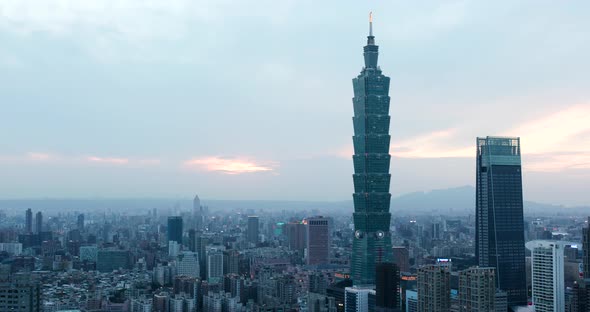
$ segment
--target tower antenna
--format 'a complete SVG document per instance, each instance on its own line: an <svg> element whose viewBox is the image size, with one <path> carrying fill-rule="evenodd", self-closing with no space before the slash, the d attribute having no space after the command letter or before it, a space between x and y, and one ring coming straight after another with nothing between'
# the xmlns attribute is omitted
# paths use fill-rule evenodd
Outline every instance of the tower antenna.
<svg viewBox="0 0 590 312"><path fill-rule="evenodd" d="M369 36L373 36L372 22L373 22L372 14L372 10L369 14Z"/></svg>

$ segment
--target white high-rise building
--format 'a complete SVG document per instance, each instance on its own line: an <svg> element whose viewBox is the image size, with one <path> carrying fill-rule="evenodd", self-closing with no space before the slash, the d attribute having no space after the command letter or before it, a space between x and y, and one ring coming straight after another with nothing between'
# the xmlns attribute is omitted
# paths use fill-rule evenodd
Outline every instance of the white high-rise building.
<svg viewBox="0 0 590 312"><path fill-rule="evenodd" d="M16 256L17 256L21 255L23 250L22 245L22 243L0 243L0 251L5 251L9 254Z"/></svg>
<svg viewBox="0 0 590 312"><path fill-rule="evenodd" d="M165 266L161 265L156 266L158 267L154 267L153 280L153 282L163 285L167 284L172 283L172 279L174 271L172 266L168 265Z"/></svg>
<svg viewBox="0 0 590 312"><path fill-rule="evenodd" d="M203 311L206 312L221 312L222 310L223 303L224 299L223 295L217 292L209 292L208 294L203 296Z"/></svg>
<svg viewBox="0 0 590 312"><path fill-rule="evenodd" d="M184 312L184 308L183 310L184 304L184 298L180 297L176 297L174 298L170 298L169 301L169 311L172 312Z"/></svg>
<svg viewBox="0 0 590 312"><path fill-rule="evenodd" d="M176 257L179 255L180 249L180 245L178 242L174 241L170 241L168 247L168 253L170 257Z"/></svg>
<svg viewBox="0 0 590 312"><path fill-rule="evenodd" d="M169 307L168 311L171 312L192 312L196 311L196 300L193 298L189 298L182 296L175 296L169 299Z"/></svg>
<svg viewBox="0 0 590 312"><path fill-rule="evenodd" d="M213 279L222 279L224 274L223 269L223 252L224 248L220 246L211 246L207 248L206 254L207 256L207 280L210 281Z"/></svg>
<svg viewBox="0 0 590 312"><path fill-rule="evenodd" d="M152 299L142 298L131 299L131 305L130 312L152 312L153 303Z"/></svg>
<svg viewBox="0 0 590 312"><path fill-rule="evenodd" d="M369 312L369 296L375 296L375 289L371 286L364 287L362 286L355 286L351 287L345 287L345 312Z"/></svg>
<svg viewBox="0 0 590 312"><path fill-rule="evenodd" d="M186 310L190 312L195 311L196 311L196 306L197 300L194 298L185 298L185 306Z"/></svg>
<svg viewBox="0 0 590 312"><path fill-rule="evenodd" d="M176 265L177 275L184 275L197 278L200 276L200 271L198 253L194 252L183 251L178 255Z"/></svg>
<svg viewBox="0 0 590 312"><path fill-rule="evenodd" d="M531 252L532 286L532 299L536 312L564 312L565 308L564 273L564 247L572 244L571 243L560 241L534 240L526 243L526 246Z"/></svg>
<svg viewBox="0 0 590 312"><path fill-rule="evenodd" d="M406 308L406 312L417 312L418 310L418 296L417 291L413 290L406 290L406 303L405 301Z"/></svg>

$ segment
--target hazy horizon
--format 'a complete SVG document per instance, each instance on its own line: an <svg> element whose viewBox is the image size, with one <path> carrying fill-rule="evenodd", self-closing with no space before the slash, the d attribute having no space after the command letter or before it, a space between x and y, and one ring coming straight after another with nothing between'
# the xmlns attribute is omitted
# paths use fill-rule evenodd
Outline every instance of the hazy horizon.
<svg viewBox="0 0 590 312"><path fill-rule="evenodd" d="M193 196L181 196L179 197L84 197L76 198L72 197L64 198L10 198L0 199L0 209L36 208L37 209L53 207L61 210L67 208L60 206L65 203L70 211L81 210L106 209L110 207L118 207L122 209L127 209L129 204L142 210L148 207L157 207L169 209L181 208L182 211L192 211ZM430 209L434 212L446 213L469 212L474 209L475 199L475 187L471 185L467 185L445 189L437 189L400 194L391 198L393 211L412 212L415 208ZM295 199L291 200L275 199L238 199L204 198L200 197L201 204L209 207L214 210L241 207L249 207L253 209L266 209L271 205L300 207L299 206L315 205L308 207L324 210L347 208L352 210L353 206L352 198L336 200L315 200ZM588 205L567 205L556 202L537 202L524 198L525 212L531 210L538 214L547 213L558 207L566 208L569 212L590 208ZM115 202L122 206L112 206ZM157 201L160 206L153 205ZM161 206L165 203L169 206Z"/></svg>

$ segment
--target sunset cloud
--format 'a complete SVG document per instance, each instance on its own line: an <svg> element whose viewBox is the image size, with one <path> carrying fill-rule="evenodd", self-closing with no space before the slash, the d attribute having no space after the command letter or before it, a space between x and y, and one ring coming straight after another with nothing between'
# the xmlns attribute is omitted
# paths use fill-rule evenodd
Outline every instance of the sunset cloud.
<svg viewBox="0 0 590 312"><path fill-rule="evenodd" d="M590 104L581 104L567 107L561 110L552 112L544 116L523 122L518 126L508 130L499 131L489 135L510 136L521 137L523 164L526 170L544 172L554 172L572 169L590 169L590 145L586 143L590 141ZM451 157L470 158L475 156L475 146L458 143L470 140L475 140L476 135L484 135L468 128L448 128L418 135L397 141L392 139L390 151L391 155L400 158L447 158ZM353 153L352 144L336 152L341 157L350 158Z"/></svg>
<svg viewBox="0 0 590 312"><path fill-rule="evenodd" d="M30 152L26 154L26 158L29 160L38 161L46 161L53 160L57 158L55 155L47 153L35 152Z"/></svg>
<svg viewBox="0 0 590 312"><path fill-rule="evenodd" d="M28 165L34 163L49 166L57 165L62 166L82 166L90 164L99 164L119 166L142 167L157 166L161 164L161 160L157 158L140 158L118 157L111 157L91 155L89 156L71 155L55 153L39 152L28 152L23 154L0 155L0 163Z"/></svg>
<svg viewBox="0 0 590 312"><path fill-rule="evenodd" d="M39 163L55 163L62 159L59 155L50 153L42 152L28 152L23 154L18 154L0 155L0 162L5 163L21 164L34 163L32 162Z"/></svg>
<svg viewBox="0 0 590 312"><path fill-rule="evenodd" d="M590 145L580 141L578 137L586 133L590 138L590 104L572 106L567 108L550 114L544 117L526 122L520 126L506 133L518 134L526 144L525 152L532 153L540 153L564 151L582 151L590 153Z"/></svg>
<svg viewBox="0 0 590 312"><path fill-rule="evenodd" d="M138 164L142 166L150 166L159 165L161 164L161 160L159 159L141 159L137 161L137 165Z"/></svg>
<svg viewBox="0 0 590 312"><path fill-rule="evenodd" d="M390 152L393 156L404 158L438 158L461 157L471 157L474 155L475 151L473 147L459 147L447 144L458 135L457 130L453 128L449 129L435 131L397 142L392 142Z"/></svg>
<svg viewBox="0 0 590 312"><path fill-rule="evenodd" d="M120 165L128 164L131 161L127 158L123 158L107 157L89 156L86 159L88 162L95 163L111 164Z"/></svg>
<svg viewBox="0 0 590 312"><path fill-rule="evenodd" d="M590 153L583 153L569 152L571 153L553 154L523 154L523 163L525 164L525 168L530 171L541 172L556 172L568 170L590 169Z"/></svg>
<svg viewBox="0 0 590 312"><path fill-rule="evenodd" d="M239 174L261 172L268 172L273 171L276 164L265 164L247 159L243 158L231 158L211 156L209 157L194 158L184 162L184 166L201 170L224 173L227 174Z"/></svg>
<svg viewBox="0 0 590 312"><path fill-rule="evenodd" d="M568 106L564 109L550 113L544 116L524 122L516 128L498 132L497 135L504 136L516 136L521 138L523 163L523 167L529 171L552 172L574 169L590 169L590 145L584 143L590 140L590 104ZM475 150L473 146L460 145L456 143L460 136L464 136L471 131L464 129L460 130L454 129L447 129L436 131L397 142L392 142L391 154L398 157L411 158L474 157Z"/></svg>
<svg viewBox="0 0 590 312"><path fill-rule="evenodd" d="M448 144L454 137L458 135L456 129L452 128L451 129L439 130L405 139L398 141L392 140L390 147L390 154L395 157L404 158L439 158L462 157L472 157L475 152L474 147L462 147L455 144ZM337 152L337 155L346 158L350 158L354 152L351 144Z"/></svg>
<svg viewBox="0 0 590 312"><path fill-rule="evenodd" d="M590 104L576 105L527 122L509 132L520 136L522 142L523 164L527 170L546 172L553 172L571 169L590 169L590 147L587 143L590 139Z"/></svg>
<svg viewBox="0 0 590 312"><path fill-rule="evenodd" d="M89 156L84 159L85 162L105 164L116 165L128 165L132 167L137 167L156 166L161 164L161 160L154 158L147 158L143 159L120 157L105 157L93 156Z"/></svg>

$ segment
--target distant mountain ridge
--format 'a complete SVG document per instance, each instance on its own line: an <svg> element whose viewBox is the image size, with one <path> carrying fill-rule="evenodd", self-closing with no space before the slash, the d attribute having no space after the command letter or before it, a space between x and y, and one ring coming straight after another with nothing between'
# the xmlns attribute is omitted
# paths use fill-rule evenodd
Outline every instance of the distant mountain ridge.
<svg viewBox="0 0 590 312"><path fill-rule="evenodd" d="M8 212L24 211L29 208L55 213L93 210L111 212L125 212L129 214L146 213L148 209L156 208L163 213L176 209L187 211L192 207L192 200L188 199L26 199L0 200L0 208ZM405 194L392 198L391 205L391 213L400 212L406 214L426 214L465 215L474 213L475 199L475 188L471 185L452 188L435 190L424 192L416 192ZM305 211L330 214L331 213L351 213L353 209L352 200L340 201L293 201L271 200L212 200L202 199L202 203L210 207L210 211L234 209L248 211L269 210L279 212L283 210L290 211ZM524 201L525 214L543 215L547 213L580 214L590 214L590 207L569 207Z"/></svg>
<svg viewBox="0 0 590 312"><path fill-rule="evenodd" d="M446 214L466 214L475 213L475 188L472 186L462 186L453 188L434 190L426 192L415 192L402 195L392 199L391 207L392 211L396 210L406 212ZM590 207L586 206L574 207L566 207L562 205L547 204L524 200L524 213L536 215L551 214L590 214Z"/></svg>

